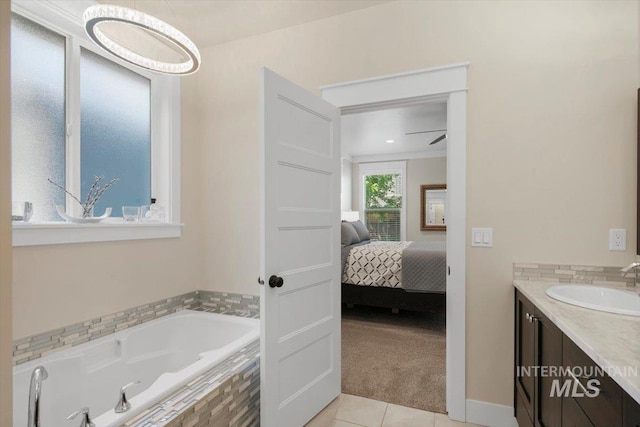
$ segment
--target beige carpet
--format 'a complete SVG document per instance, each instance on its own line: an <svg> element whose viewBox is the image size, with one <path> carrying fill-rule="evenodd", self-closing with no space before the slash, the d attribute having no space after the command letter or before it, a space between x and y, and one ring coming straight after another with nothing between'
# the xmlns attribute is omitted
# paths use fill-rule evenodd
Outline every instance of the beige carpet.
<svg viewBox="0 0 640 427"><path fill-rule="evenodd" d="M390 314L390 310L357 306L350 309L344 307L342 317L342 392L433 412L445 413L445 354L446 342L444 308L440 307L429 313L421 313L402 311L397 315Z"/></svg>

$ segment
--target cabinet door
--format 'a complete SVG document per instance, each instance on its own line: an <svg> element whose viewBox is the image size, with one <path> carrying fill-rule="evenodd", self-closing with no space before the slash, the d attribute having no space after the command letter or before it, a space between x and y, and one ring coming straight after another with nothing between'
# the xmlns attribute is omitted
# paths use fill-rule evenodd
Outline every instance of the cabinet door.
<svg viewBox="0 0 640 427"><path fill-rule="evenodd" d="M623 427L640 427L640 404L633 399L628 394L624 393L623 402Z"/></svg>
<svg viewBox="0 0 640 427"><path fill-rule="evenodd" d="M533 369L535 365L535 330L534 323L530 320L534 314L534 306L518 292L516 292L515 329L515 390L516 398L519 397L521 402L515 405L516 409L524 407L530 420L534 419L535 373ZM524 414L516 414L519 419Z"/></svg>
<svg viewBox="0 0 640 427"><path fill-rule="evenodd" d="M566 397L562 399L564 401L562 413L562 427L593 427L593 425L589 419L584 413L580 407L576 402L574 398L570 397Z"/></svg>
<svg viewBox="0 0 640 427"><path fill-rule="evenodd" d="M563 367L575 373L575 378L571 378L573 387L577 386L577 390L582 392L583 396L574 396L574 399L595 426L600 427L621 427L623 406L622 399L622 389L610 376L598 369L598 365L565 335L563 341ZM598 396L587 396L585 391L590 380L598 380Z"/></svg>
<svg viewBox="0 0 640 427"><path fill-rule="evenodd" d="M553 382L562 381L562 376L552 376L553 369L541 369L538 373L535 383L534 418L536 427L562 427L562 398L558 396L551 396ZM562 347L563 333L550 320L536 309L534 321L535 328L536 356L535 362L538 367L559 368L562 366ZM560 373L558 368L555 374Z"/></svg>

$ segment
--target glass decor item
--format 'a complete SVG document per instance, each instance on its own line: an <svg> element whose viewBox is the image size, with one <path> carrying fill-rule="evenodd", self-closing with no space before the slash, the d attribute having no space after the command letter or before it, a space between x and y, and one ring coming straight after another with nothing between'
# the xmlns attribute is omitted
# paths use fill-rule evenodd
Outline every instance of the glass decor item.
<svg viewBox="0 0 640 427"><path fill-rule="evenodd" d="M123 206L122 209L123 219L127 222L134 222L139 220L140 219L141 207L137 206Z"/></svg>
<svg viewBox="0 0 640 427"><path fill-rule="evenodd" d="M152 199L152 203L149 208L149 212L148 219L153 222L165 222L165 208L162 206L156 203L156 199Z"/></svg>
<svg viewBox="0 0 640 427"><path fill-rule="evenodd" d="M155 198L151 198L151 205L141 206L141 212L140 217L142 222L165 222L166 217L165 214L165 208L162 206L157 204Z"/></svg>
<svg viewBox="0 0 640 427"><path fill-rule="evenodd" d="M145 222L149 218L150 214L150 205L143 205L145 206L140 206L140 221Z"/></svg>
<svg viewBox="0 0 640 427"><path fill-rule="evenodd" d="M13 201L12 204L12 210L11 217L12 221L19 222L29 222L32 216L33 212L33 205L31 202L17 201Z"/></svg>
<svg viewBox="0 0 640 427"><path fill-rule="evenodd" d="M95 43L103 49L127 62L154 72L173 75L185 75L194 73L199 69L201 61L200 54L195 44L184 34L172 26L152 16L136 10L114 5L99 4L87 8L83 15L86 32ZM161 61L139 54L117 41L104 31L102 27L114 22L142 29L161 40L163 45L169 45L186 60L179 62L169 62ZM126 45L130 46L132 41L128 40Z"/></svg>

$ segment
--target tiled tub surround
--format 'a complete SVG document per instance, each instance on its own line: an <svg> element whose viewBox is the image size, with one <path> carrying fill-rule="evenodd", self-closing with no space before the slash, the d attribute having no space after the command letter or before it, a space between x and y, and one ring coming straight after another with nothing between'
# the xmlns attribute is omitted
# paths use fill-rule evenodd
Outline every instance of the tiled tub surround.
<svg viewBox="0 0 640 427"><path fill-rule="evenodd" d="M562 283L566 283L602 285L619 285L634 286L635 282L635 277L632 273L624 277L620 270L623 267L603 266L584 266L574 265L552 264L522 263L514 263L514 280Z"/></svg>
<svg viewBox="0 0 640 427"><path fill-rule="evenodd" d="M523 280L514 280L514 286L539 309L568 337L583 351L610 375L633 399L640 402L640 372L634 372L640 368L640 318L636 317L609 313L587 309L558 301L546 295L546 289L557 284L546 281ZM636 293L640 293L640 289L636 287L629 287L625 284L611 285L597 285Z"/></svg>
<svg viewBox="0 0 640 427"><path fill-rule="evenodd" d="M119 312L81 322L32 336L18 339L13 341L13 364L18 365L47 355L53 352L76 346L84 343L161 317L181 310L188 309L234 315L244 317L259 318L259 297L255 296L208 291L195 291L189 293L165 299L135 307Z"/></svg>
<svg viewBox="0 0 640 427"><path fill-rule="evenodd" d="M202 311L182 310L172 314L44 357L25 364L14 367L14 426L25 426L30 376L35 366L43 366L49 373L48 379L43 383L43 397L41 411L43 425L72 427L78 423L64 420L72 412L81 407L89 407L96 426L104 427L117 427L169 395L183 388L230 357L259 340L259 320ZM128 390L128 395L132 408L124 414L118 414L113 411L120 387L133 381L140 381L140 385Z"/></svg>
<svg viewBox="0 0 640 427"><path fill-rule="evenodd" d="M153 427L168 426L172 427L213 426L237 426L246 427L259 425L260 419L259 394L260 390L259 341L255 341L214 368L194 380L183 388L126 423L125 427Z"/></svg>

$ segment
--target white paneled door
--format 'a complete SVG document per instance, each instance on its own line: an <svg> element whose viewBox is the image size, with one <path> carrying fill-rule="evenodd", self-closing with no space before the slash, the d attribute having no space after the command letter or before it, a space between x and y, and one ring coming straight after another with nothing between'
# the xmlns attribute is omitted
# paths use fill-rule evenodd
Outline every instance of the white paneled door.
<svg viewBox="0 0 640 427"><path fill-rule="evenodd" d="M261 426L266 427L298 427L303 425L341 393L340 300L340 110L267 69L263 69L261 83L261 144L262 154L261 277L264 282L261 293Z"/></svg>

